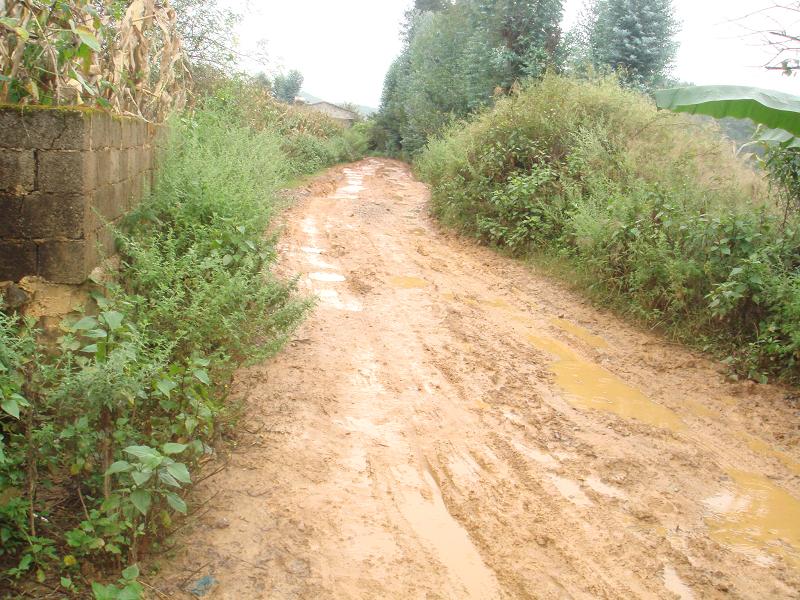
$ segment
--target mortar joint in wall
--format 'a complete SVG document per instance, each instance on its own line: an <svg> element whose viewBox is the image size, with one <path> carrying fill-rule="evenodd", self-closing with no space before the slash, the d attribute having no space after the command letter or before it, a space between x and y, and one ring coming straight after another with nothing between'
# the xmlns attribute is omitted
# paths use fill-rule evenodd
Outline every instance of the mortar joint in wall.
<svg viewBox="0 0 800 600"><path fill-rule="evenodd" d="M39 176L40 166L39 161L40 159L39 154L40 150L36 148L33 152L34 158L34 176L33 191L39 191L40 187L39 186Z"/></svg>

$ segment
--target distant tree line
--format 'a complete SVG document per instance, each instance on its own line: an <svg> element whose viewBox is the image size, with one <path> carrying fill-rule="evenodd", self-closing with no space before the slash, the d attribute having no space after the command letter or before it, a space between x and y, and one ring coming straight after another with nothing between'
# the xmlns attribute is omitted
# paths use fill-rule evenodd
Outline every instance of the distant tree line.
<svg viewBox="0 0 800 600"><path fill-rule="evenodd" d="M546 70L579 73L614 71L633 87L648 88L665 81L676 52L674 37L677 31L671 0L590 0L586 5L578 25L565 35L560 26L565 0L417 0L405 18L403 51L391 66L386 76L381 104L374 131L374 144L386 152L413 154L422 148L430 137L452 120L463 117L489 104L494 95L507 92L518 82L530 78L539 78Z"/></svg>

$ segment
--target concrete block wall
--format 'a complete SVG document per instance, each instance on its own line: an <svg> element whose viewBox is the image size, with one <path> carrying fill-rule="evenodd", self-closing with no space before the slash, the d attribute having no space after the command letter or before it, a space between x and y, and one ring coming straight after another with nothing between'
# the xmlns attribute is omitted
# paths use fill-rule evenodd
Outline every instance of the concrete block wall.
<svg viewBox="0 0 800 600"><path fill-rule="evenodd" d="M55 283L81 284L106 255L114 254L113 237L108 224L114 225L137 203L152 184L157 147L162 137L158 127L140 120L92 110L39 108L7 106L0 108L0 280L17 281L25 276L36 275Z"/></svg>

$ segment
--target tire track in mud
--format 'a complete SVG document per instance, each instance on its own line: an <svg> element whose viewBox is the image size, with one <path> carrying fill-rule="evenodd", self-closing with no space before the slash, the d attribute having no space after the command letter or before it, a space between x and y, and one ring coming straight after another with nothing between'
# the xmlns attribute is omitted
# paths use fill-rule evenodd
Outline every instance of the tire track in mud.
<svg viewBox="0 0 800 600"><path fill-rule="evenodd" d="M287 215L281 246L281 273L301 273L301 289L318 297L318 307L284 353L268 363L240 371L235 386L245 400L247 420L225 471L198 486L196 504L202 507L177 537L181 551L153 584L177 597L186 597L192 578L211 574L217 582L209 598L795 598L800 585L800 458L797 408L780 388L727 382L719 367L703 357L620 322L526 267L439 230L426 214L427 188L412 178L405 164L372 158L320 176Z"/></svg>

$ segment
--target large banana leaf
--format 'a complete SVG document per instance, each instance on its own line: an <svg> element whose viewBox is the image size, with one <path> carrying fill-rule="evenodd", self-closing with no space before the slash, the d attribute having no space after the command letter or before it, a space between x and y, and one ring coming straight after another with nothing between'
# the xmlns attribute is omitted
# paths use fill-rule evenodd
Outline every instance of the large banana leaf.
<svg viewBox="0 0 800 600"><path fill-rule="evenodd" d="M660 90L654 93L658 108L687 113L712 116L718 118L728 117L749 118L757 124L773 129L783 130L794 136L800 136L800 96L775 91L743 86L695 86Z"/></svg>
<svg viewBox="0 0 800 600"><path fill-rule="evenodd" d="M755 136L755 141L770 144L778 144L784 147L795 148L800 148L800 137L796 137L784 130L780 129L765 129L757 132Z"/></svg>

